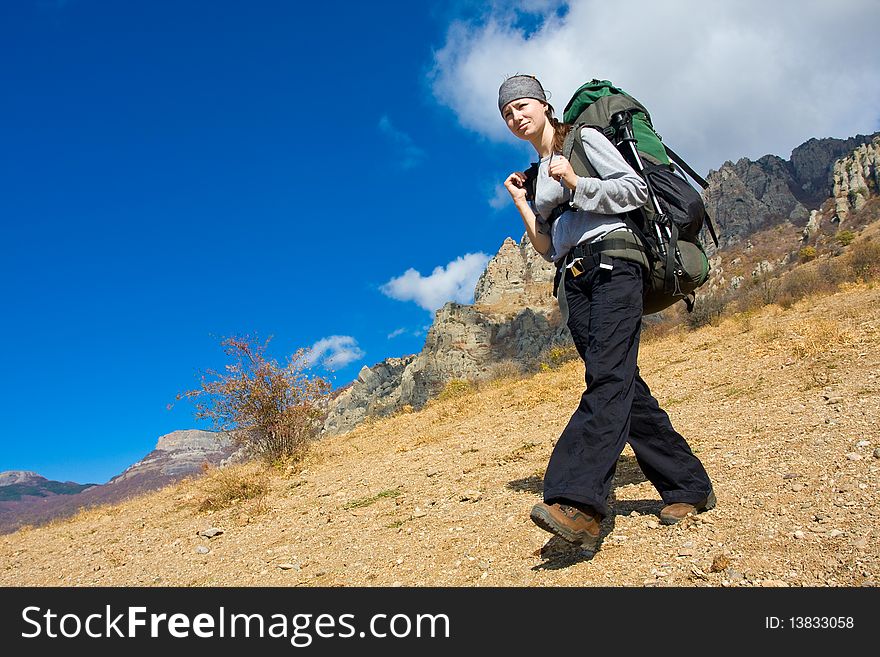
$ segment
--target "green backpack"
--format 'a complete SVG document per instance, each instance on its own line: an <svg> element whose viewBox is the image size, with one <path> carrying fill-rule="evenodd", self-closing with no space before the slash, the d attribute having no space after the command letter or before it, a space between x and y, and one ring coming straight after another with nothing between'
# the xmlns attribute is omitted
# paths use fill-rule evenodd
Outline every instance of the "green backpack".
<svg viewBox="0 0 880 657"><path fill-rule="evenodd" d="M693 309L696 289L708 279L709 263L699 239L701 229L706 226L716 246L718 242L714 228L701 197L684 176L677 173L672 161L705 189L709 184L666 145L654 130L649 112L641 103L608 81L594 79L577 90L564 109L563 121L574 126L565 141L563 152L579 176L598 177L590 163L579 136L583 127L598 129L607 137L648 184L649 200L645 206L623 217L638 241L621 249L620 239L594 245L593 251L609 251L613 255L648 263L643 303L644 314L659 312L679 300L685 301L689 312ZM554 220L567 208L561 207L550 220Z"/></svg>
<svg viewBox="0 0 880 657"><path fill-rule="evenodd" d="M670 165L670 160L660 138L653 129L650 115L643 105L607 80L594 80L578 88L564 109L563 122L573 125L586 125L600 127L604 132L607 128L606 137L613 138L611 117L620 112L627 111L631 112L633 133L641 156L652 164Z"/></svg>

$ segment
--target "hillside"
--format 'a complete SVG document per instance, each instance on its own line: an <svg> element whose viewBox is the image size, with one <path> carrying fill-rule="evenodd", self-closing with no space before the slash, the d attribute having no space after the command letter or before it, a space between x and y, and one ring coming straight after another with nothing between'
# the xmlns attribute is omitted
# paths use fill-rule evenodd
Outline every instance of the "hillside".
<svg viewBox="0 0 880 657"><path fill-rule="evenodd" d="M720 505L714 510L670 527L658 525L659 498L642 476L628 448L617 470L613 516L605 520L603 544L595 556L560 545L528 520L528 510L540 497L543 470L553 444L577 402L583 381L581 365L575 360L525 379L502 379L431 402L422 410L364 423L354 431L320 441L301 469L263 471L255 464L220 469L118 505L81 512L74 518L0 537L0 584L7 586L427 586L861 586L880 582L878 471L880 467L880 286L851 284L833 295L809 297L785 309L773 305L689 332L680 328L642 344L642 374L704 463L714 481ZM267 493L217 509L219 486Z"/></svg>

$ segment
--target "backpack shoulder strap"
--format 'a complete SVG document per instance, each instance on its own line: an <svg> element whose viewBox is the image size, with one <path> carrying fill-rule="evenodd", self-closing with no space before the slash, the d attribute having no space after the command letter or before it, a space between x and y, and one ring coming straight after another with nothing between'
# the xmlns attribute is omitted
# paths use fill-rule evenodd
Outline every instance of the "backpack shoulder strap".
<svg viewBox="0 0 880 657"><path fill-rule="evenodd" d="M539 163L536 162L531 164L524 172L526 179L524 187L526 191L526 199L533 202L535 198L537 177L538 173Z"/></svg>
<svg viewBox="0 0 880 657"><path fill-rule="evenodd" d="M576 124L569 132L564 141L562 153L570 162L575 173L579 176L597 178L599 177L597 172L590 162L585 150L580 134L582 129L587 127L602 131L601 127L584 124Z"/></svg>

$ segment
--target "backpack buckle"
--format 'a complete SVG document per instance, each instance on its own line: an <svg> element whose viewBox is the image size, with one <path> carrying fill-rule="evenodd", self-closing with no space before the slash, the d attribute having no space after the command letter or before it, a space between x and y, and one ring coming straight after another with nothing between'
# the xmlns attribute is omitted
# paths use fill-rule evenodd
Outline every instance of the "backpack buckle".
<svg viewBox="0 0 880 657"><path fill-rule="evenodd" d="M582 265L582 258L578 258L572 262L569 268L572 272L572 276L575 278L583 274L586 271Z"/></svg>

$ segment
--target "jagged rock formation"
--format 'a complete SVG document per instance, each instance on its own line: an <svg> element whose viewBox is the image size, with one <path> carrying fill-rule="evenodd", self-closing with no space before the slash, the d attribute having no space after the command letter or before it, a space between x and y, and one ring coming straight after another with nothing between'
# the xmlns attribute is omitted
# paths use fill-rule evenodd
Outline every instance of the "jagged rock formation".
<svg viewBox="0 0 880 657"><path fill-rule="evenodd" d="M837 160L880 135L876 134L868 136L861 135L848 139L812 139L794 150L789 162L773 155L767 155L754 162L744 158L735 163L727 162L717 171L710 172L707 180L710 187L703 193L707 207L718 229L721 248L740 242L746 236L765 227L787 221L798 227L807 227L811 217L811 210L815 210L833 193L834 165ZM714 253L715 249L710 239L704 239L708 253Z"/></svg>
<svg viewBox="0 0 880 657"><path fill-rule="evenodd" d="M860 145L851 155L836 162L833 168L833 193L837 218L842 223L851 212L861 210L867 202L870 196L877 195L880 190L880 168L878 164L880 160L880 136L873 138L872 143Z"/></svg>
<svg viewBox="0 0 880 657"><path fill-rule="evenodd" d="M368 417L383 417L403 407L401 400L401 378L404 370L417 356L411 355L403 358L390 358L372 367L363 367L359 373L356 381L342 392L331 402L329 414L324 425L324 431L329 434L339 433L349 429Z"/></svg>
<svg viewBox="0 0 880 657"><path fill-rule="evenodd" d="M325 435L348 431L367 416L383 417L409 406L419 408L441 391L448 382L455 379L478 380L492 376L496 369L505 363L524 368L535 362L550 346L571 343L567 328L560 325L556 303L550 292L554 267L538 256L524 235L519 244L507 238L476 284L474 305L448 303L437 311L421 353L402 359L389 359L369 368L363 368L355 382L332 402L324 427Z"/></svg>

